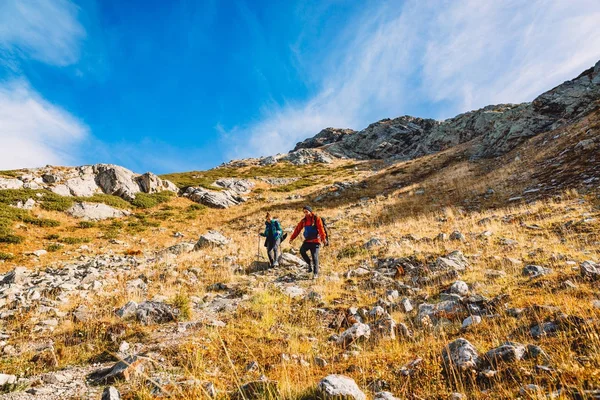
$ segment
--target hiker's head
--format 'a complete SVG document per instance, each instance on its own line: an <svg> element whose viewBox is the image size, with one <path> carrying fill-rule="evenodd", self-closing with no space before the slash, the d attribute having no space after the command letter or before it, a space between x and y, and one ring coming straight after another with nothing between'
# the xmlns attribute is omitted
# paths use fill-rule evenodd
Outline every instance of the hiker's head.
<svg viewBox="0 0 600 400"><path fill-rule="evenodd" d="M305 215L313 214L312 213L312 208L309 206L307 205L303 207L303 211Z"/></svg>
<svg viewBox="0 0 600 400"><path fill-rule="evenodd" d="M268 212L267 212L265 217L266 221L270 221L272 218L271 219L271 214Z"/></svg>

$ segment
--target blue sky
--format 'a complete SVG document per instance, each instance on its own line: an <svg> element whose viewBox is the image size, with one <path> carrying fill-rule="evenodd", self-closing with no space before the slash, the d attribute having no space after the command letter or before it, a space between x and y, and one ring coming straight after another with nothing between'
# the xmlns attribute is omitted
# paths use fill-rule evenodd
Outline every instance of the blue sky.
<svg viewBox="0 0 600 400"><path fill-rule="evenodd" d="M223 1L2 0L0 8L0 169L56 165L74 165L107 162L123 165L139 173L149 170L159 173L210 168L233 158L267 155L290 150L295 143L329 126L361 129L382 118L409 115L442 119L492 103L529 101L542 92L580 73L600 59L600 3L596 0L493 0L379 1Z"/></svg>

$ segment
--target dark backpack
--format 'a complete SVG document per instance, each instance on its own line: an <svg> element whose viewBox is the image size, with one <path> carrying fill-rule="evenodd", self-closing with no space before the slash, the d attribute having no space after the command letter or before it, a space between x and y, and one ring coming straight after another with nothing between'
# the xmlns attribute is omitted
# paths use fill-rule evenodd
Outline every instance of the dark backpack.
<svg viewBox="0 0 600 400"><path fill-rule="evenodd" d="M328 246L329 244L329 237L327 224L325 218L314 215L315 218L313 218L313 226L316 230L316 222L318 218L320 218L322 222L326 237L324 241L325 241L325 245Z"/></svg>

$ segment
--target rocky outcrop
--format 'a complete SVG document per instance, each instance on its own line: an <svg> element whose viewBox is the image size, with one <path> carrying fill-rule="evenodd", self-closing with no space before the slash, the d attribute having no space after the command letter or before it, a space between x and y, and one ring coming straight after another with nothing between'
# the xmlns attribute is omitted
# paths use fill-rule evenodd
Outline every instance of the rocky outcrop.
<svg viewBox="0 0 600 400"><path fill-rule="evenodd" d="M62 196L90 197L96 194L103 193L119 196L126 200L130 201L134 199L137 193L154 193L164 191L178 192L178 188L170 181L162 179L150 172L140 175L120 166L109 164L97 164L68 168L54 167L50 166L36 169L25 170L20 177L7 179L0 177L0 189L18 189L22 188L37 189L46 189Z"/></svg>
<svg viewBox="0 0 600 400"><path fill-rule="evenodd" d="M246 201L246 199L236 192L232 190L215 191L206 189L201 187L188 187L183 195L193 201L207 206L212 208L225 209L242 203Z"/></svg>
<svg viewBox="0 0 600 400"><path fill-rule="evenodd" d="M305 165L315 163L329 164L333 161L330 154L320 150L316 149L301 149L292 152L285 156L280 159L289 162L295 165Z"/></svg>
<svg viewBox="0 0 600 400"><path fill-rule="evenodd" d="M324 129L312 138L305 139L304 141L297 143L293 151L304 149L314 148L338 142L344 138L344 136L352 134L357 132L351 129L342 129L329 127Z"/></svg>
<svg viewBox="0 0 600 400"><path fill-rule="evenodd" d="M326 150L334 156L361 159L410 159L440 151L476 138L480 139L471 150L473 157L490 157L506 153L531 136L569 124L588 114L599 107L600 93L600 60L594 67L587 70L575 79L566 82L539 96L532 103L492 105L442 121L405 116L393 119L385 119L370 125L362 131L342 135L340 140L325 146ZM318 144L320 139L328 136L322 133L299 144Z"/></svg>
<svg viewBox="0 0 600 400"><path fill-rule="evenodd" d="M255 185L253 182L246 179L228 178L221 178L214 182L214 185L221 188L229 190L241 195L250 193L252 189Z"/></svg>
<svg viewBox="0 0 600 400"><path fill-rule="evenodd" d="M366 400L366 395L360 389L353 379L343 375L332 374L327 376L320 381L318 385L318 391L320 395L320 398L327 399L343 399L362 400Z"/></svg>
<svg viewBox="0 0 600 400"><path fill-rule="evenodd" d="M85 220L103 220L111 218L118 218L130 215L129 211L117 209L102 203L94 203L82 202L74 204L71 208L67 210L67 214L77 218L81 218Z"/></svg>

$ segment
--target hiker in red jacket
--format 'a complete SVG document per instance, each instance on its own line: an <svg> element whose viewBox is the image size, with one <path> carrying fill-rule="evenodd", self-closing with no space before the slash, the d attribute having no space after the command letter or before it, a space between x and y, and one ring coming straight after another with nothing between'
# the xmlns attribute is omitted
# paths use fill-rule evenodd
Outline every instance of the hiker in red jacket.
<svg viewBox="0 0 600 400"><path fill-rule="evenodd" d="M322 244L326 244L327 239L324 227L321 218L314 214L310 206L304 206L303 211L305 215L303 219L297 225L290 239L290 243L298 236L304 228L304 241L300 249L300 253L305 262L308 264L308 272L314 272L313 279L317 279L319 270L318 258L320 246ZM307 252L310 251L312 259L312 264Z"/></svg>

